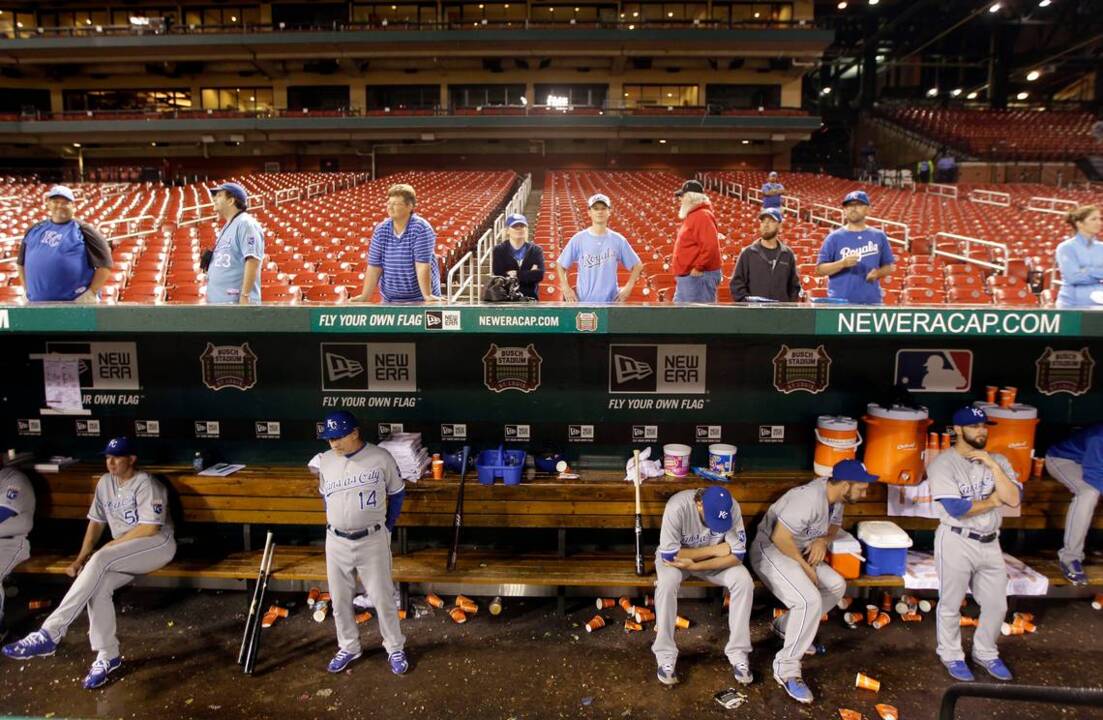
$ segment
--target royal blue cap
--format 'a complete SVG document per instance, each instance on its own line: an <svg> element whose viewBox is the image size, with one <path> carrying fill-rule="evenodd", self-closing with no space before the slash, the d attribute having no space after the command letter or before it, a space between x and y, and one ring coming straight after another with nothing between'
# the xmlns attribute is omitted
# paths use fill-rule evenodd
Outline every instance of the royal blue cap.
<svg viewBox="0 0 1103 720"><path fill-rule="evenodd" d="M587 205L592 208L595 204L600 202L611 208L611 202L608 196L604 194L598 193L588 197Z"/></svg>
<svg viewBox="0 0 1103 720"><path fill-rule="evenodd" d="M706 525L712 532L725 533L731 529L733 524L732 509L732 497L729 491L718 486L707 487L702 495L703 512Z"/></svg>
<svg viewBox="0 0 1103 720"><path fill-rule="evenodd" d="M327 440L343 438L359 427L357 419L350 413L346 411L336 411L329 414L325 417L323 430L320 434L320 437Z"/></svg>
<svg viewBox="0 0 1103 720"><path fill-rule="evenodd" d="M220 191L225 191L240 202L242 204L247 206L248 202L248 195L244 187L237 183L227 182L210 189L211 196Z"/></svg>
<svg viewBox="0 0 1103 720"><path fill-rule="evenodd" d="M107 456L127 456L136 455L136 452L130 439L125 436L120 436L112 439L108 442L101 454Z"/></svg>
<svg viewBox="0 0 1103 720"><path fill-rule="evenodd" d="M758 218L769 217L779 223L783 222L783 215L780 209L776 208L761 208Z"/></svg>
<svg viewBox="0 0 1103 720"><path fill-rule="evenodd" d="M878 476L869 473L864 464L857 460L849 459L840 461L833 466L832 473L832 480L838 482L872 483L878 480Z"/></svg>
<svg viewBox="0 0 1103 720"><path fill-rule="evenodd" d="M990 424L988 417L985 411L974 406L964 406L956 411L953 415L951 425L964 427L973 425Z"/></svg>
<svg viewBox="0 0 1103 720"><path fill-rule="evenodd" d="M860 203L868 206L871 204L868 196L866 192L860 190L856 190L849 193L845 196L841 204L845 206L851 203Z"/></svg>
<svg viewBox="0 0 1103 720"><path fill-rule="evenodd" d="M69 187L62 185L54 185L46 192L46 200L55 197L62 197L67 199L71 202L75 202L75 195Z"/></svg>
<svg viewBox="0 0 1103 720"><path fill-rule="evenodd" d="M525 215L521 214L510 214L506 220L506 227L513 227L519 225L528 226L529 224Z"/></svg>

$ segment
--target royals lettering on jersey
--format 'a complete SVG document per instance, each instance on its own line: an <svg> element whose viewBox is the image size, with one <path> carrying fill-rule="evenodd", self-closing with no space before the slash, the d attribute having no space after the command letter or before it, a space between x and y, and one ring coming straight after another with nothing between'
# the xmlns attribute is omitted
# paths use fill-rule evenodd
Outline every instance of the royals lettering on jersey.
<svg viewBox="0 0 1103 720"><path fill-rule="evenodd" d="M995 492L995 478L991 468L978 461L970 460L957 451L941 452L930 464L927 469L933 500L962 499L974 502L988 498ZM961 527L983 534L988 534L998 530L1002 522L1002 514L999 508L968 517L954 517L943 507L941 502L935 502L934 506L940 522L945 525ZM992 453L991 457L1009 478L1022 490L1016 473L1003 455Z"/></svg>
<svg viewBox="0 0 1103 720"><path fill-rule="evenodd" d="M876 243L872 241L858 247L842 247L839 252L842 259L856 254L859 258L870 256L875 256L880 254L880 246Z"/></svg>

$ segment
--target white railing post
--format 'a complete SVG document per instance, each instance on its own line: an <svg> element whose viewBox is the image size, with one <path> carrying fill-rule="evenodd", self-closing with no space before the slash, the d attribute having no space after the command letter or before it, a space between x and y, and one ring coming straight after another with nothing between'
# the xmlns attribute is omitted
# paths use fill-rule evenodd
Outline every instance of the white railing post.
<svg viewBox="0 0 1103 720"><path fill-rule="evenodd" d="M446 297L448 304L455 304L466 291L468 304L474 304L475 291L474 282L475 274L471 271L470 264L473 260L473 254L469 251L456 262L448 272L446 278L447 295Z"/></svg>
<svg viewBox="0 0 1103 720"><path fill-rule="evenodd" d="M1002 274L1006 273L1009 260L1009 251L1006 244L945 232L935 233L932 255L960 261L994 270ZM974 245L992 248L1002 255L1002 263L995 263L976 259L969 256L970 251ZM938 238L947 238L952 240L960 246L964 244L964 254L938 249Z"/></svg>
<svg viewBox="0 0 1103 720"><path fill-rule="evenodd" d="M1029 198L1026 208L1029 211L1052 214L1063 215L1069 210L1074 209L1079 206L1078 202L1064 199L1048 197L1036 197Z"/></svg>

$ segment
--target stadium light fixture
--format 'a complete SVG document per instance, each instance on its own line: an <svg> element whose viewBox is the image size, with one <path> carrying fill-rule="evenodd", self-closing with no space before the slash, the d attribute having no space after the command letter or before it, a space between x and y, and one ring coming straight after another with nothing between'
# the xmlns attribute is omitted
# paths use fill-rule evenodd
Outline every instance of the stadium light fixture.
<svg viewBox="0 0 1103 720"><path fill-rule="evenodd" d="M1027 80L1032 82L1037 80L1041 75L1040 71L1036 70L1031 70L1028 74L1026 78Z"/></svg>
<svg viewBox="0 0 1103 720"><path fill-rule="evenodd" d="M1029 95L1029 93L1024 91L1024 92L1017 93L1016 98L1021 101L1028 99Z"/></svg>
<svg viewBox="0 0 1103 720"><path fill-rule="evenodd" d="M879 0L868 0L868 4L871 6L875 6L879 4Z"/></svg>
<svg viewBox="0 0 1103 720"><path fill-rule="evenodd" d="M659 142L659 144L666 144L667 142L667 140L665 139L661 139L657 142Z"/></svg>
<svg viewBox="0 0 1103 720"><path fill-rule="evenodd" d="M750 144L750 140L746 139L745 139L740 142L744 145L748 145Z"/></svg>
<svg viewBox="0 0 1103 720"><path fill-rule="evenodd" d="M82 143L74 143L72 144L74 148L78 148L78 149L82 147L81 144Z"/></svg>
<svg viewBox="0 0 1103 720"><path fill-rule="evenodd" d="M1002 6L1000 2L995 2L988 8L988 12L992 14L999 12Z"/></svg>
<svg viewBox="0 0 1103 720"><path fill-rule="evenodd" d="M936 87L932 87L926 93L928 97L936 97L938 94L938 88Z"/></svg>
<svg viewBox="0 0 1103 720"><path fill-rule="evenodd" d="M1039 8L1044 8L1048 7L1051 3L1051 0L1040 0L1039 4L1038 5Z"/></svg>
<svg viewBox="0 0 1103 720"><path fill-rule="evenodd" d="M958 88L954 88L950 93L952 97L957 97L962 93L962 89Z"/></svg>
<svg viewBox="0 0 1103 720"><path fill-rule="evenodd" d="M830 87L824 87L821 91L822 96L823 95L828 95L832 92L832 88Z"/></svg>
<svg viewBox="0 0 1103 720"><path fill-rule="evenodd" d="M837 8L840 10L844 10L848 7L848 3L844 0L837 4Z"/></svg>
<svg viewBox="0 0 1103 720"><path fill-rule="evenodd" d="M965 97L969 100L975 100L978 96L978 94L975 90L971 92Z"/></svg>

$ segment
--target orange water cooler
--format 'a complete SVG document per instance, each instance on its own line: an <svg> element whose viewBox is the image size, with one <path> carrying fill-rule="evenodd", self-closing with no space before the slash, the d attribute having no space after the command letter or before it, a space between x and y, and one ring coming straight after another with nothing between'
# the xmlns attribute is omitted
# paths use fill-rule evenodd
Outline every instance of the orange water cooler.
<svg viewBox="0 0 1103 720"><path fill-rule="evenodd" d="M927 409L896 406L886 407L871 402L867 407L867 414L862 418L866 425L864 462L869 472L879 476L881 482L897 485L915 485L925 477L923 455L927 442L927 429L932 423Z"/></svg>
<svg viewBox="0 0 1103 720"><path fill-rule="evenodd" d="M855 458L857 449L862 440L858 430L858 423L855 419L843 416L834 416L822 415L817 418L816 435L816 445L814 459L814 471L818 477L826 477L831 475L834 465L843 460Z"/></svg>
<svg viewBox="0 0 1103 720"><path fill-rule="evenodd" d="M981 402L973 403L986 413L991 423L986 450L990 452L1004 455L1018 475L1019 482L1025 482L1031 477L1032 461L1035 444L1035 432L1039 421L1037 408L1023 404L1015 404L1007 407Z"/></svg>

